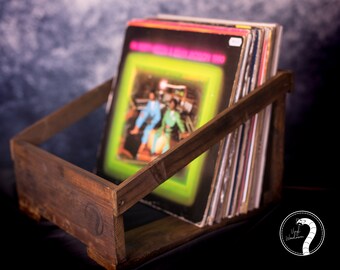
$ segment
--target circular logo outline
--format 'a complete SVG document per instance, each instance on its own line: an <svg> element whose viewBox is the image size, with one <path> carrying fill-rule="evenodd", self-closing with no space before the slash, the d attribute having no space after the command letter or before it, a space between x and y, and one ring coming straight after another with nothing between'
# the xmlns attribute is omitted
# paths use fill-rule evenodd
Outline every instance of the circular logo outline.
<svg viewBox="0 0 340 270"><path fill-rule="evenodd" d="M306 256L310 255L314 253L320 248L324 241L325 237L325 229L323 224L319 217L317 216L313 213L309 211L303 210L300 210L293 212L286 217L282 222L280 226L279 234L280 240L284 248L289 252L294 255L299 256ZM297 252L288 247L283 238L283 232L284 226L289 219L293 216L298 214L304 214L308 216L308 215L314 218L318 223L321 229L321 239L315 248L311 251L309 251L309 254L305 254Z"/></svg>

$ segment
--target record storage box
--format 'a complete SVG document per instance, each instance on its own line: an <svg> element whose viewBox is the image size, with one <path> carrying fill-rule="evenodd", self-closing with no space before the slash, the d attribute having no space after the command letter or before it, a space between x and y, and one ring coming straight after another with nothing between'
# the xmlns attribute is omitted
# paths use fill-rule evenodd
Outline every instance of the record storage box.
<svg viewBox="0 0 340 270"><path fill-rule="evenodd" d="M290 71L279 71L278 74L233 105L227 108L180 143L150 163L137 173L123 182L117 185L60 158L38 147L57 133L78 121L105 103L111 90L112 79L89 91L63 107L30 126L11 139L11 155L14 162L16 181L20 209L36 220L44 217L76 238L87 246L88 256L107 269L120 269L134 267L163 253L202 235L255 214L257 210L230 219L226 218L217 224L200 228L171 216L166 217L128 231L124 231L123 213L195 158L217 143L251 117L272 103L272 114L270 126L261 209L280 199L283 165L285 110L285 95L293 89L293 77Z"/></svg>

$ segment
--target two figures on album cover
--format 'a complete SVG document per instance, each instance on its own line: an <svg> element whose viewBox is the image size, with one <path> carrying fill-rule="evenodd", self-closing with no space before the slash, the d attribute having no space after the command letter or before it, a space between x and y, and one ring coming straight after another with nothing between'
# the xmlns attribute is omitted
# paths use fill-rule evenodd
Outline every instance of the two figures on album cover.
<svg viewBox="0 0 340 270"><path fill-rule="evenodd" d="M135 157L136 160L145 161L149 161L168 150L171 146L173 142L173 133L175 129L178 130L180 139L186 138L189 134L186 129L180 113L177 109L179 101L175 97L171 97L166 103L161 101L157 94L158 94L155 90L149 90L148 95L148 100L144 108L140 110L140 111L132 129L127 133L126 138L125 147L124 151L127 152L127 149L131 148L131 141L138 141L138 135L141 135L140 142ZM159 91L160 96L163 96L163 91ZM133 157L133 156L130 151L128 156ZM136 138L128 138L132 136ZM164 112L162 114L162 107Z"/></svg>

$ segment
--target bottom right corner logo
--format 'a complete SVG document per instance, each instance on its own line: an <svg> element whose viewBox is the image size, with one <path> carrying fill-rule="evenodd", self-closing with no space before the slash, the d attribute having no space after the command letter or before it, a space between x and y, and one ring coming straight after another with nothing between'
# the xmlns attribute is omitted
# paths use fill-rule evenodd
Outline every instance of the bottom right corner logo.
<svg viewBox="0 0 340 270"><path fill-rule="evenodd" d="M312 254L318 250L321 246L324 240L325 236L325 230L323 224L319 218L314 214L307 211L301 210L292 213L285 218L282 223L280 227L280 239L282 243L286 250L295 255L300 256L307 256Z"/></svg>

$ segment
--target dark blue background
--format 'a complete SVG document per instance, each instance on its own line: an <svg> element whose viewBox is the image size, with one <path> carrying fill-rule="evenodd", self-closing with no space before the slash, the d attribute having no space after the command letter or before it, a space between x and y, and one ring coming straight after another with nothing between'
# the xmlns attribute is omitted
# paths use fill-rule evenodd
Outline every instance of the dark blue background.
<svg viewBox="0 0 340 270"><path fill-rule="evenodd" d="M0 171L11 169L12 164L9 152L9 139L18 132L42 117L114 75L117 69L126 24L129 19L165 13L225 19L246 20L281 23L284 27L282 46L279 68L294 71L296 85L294 94L289 97L287 104L286 161L285 180L290 185L326 186L331 184L325 174L333 170L328 157L328 151L334 138L332 122L325 122L333 113L335 101L334 97L338 72L340 25L340 6L338 1L293 1L283 0L265 1L261 0L223 1L181 1L177 0L167 1L148 0L137 3L133 1L49 1L30 0L32 1L0 1ZM78 165L90 170L94 167L97 148L99 143L105 117L103 110L96 113L60 135L47 144L47 149Z"/></svg>

